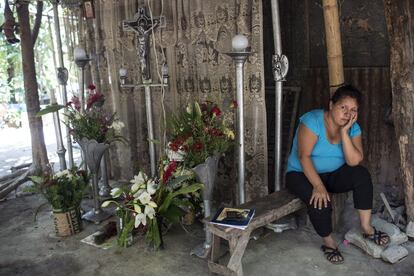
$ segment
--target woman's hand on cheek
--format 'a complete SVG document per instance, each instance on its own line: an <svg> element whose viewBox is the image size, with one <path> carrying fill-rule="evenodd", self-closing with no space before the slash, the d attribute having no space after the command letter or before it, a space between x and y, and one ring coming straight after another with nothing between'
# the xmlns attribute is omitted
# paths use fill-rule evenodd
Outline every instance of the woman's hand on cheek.
<svg viewBox="0 0 414 276"><path fill-rule="evenodd" d="M356 112L355 114L351 115L351 117L347 123L342 127L341 126L341 131L345 133L349 132L348 131L355 122L357 121L358 115Z"/></svg>

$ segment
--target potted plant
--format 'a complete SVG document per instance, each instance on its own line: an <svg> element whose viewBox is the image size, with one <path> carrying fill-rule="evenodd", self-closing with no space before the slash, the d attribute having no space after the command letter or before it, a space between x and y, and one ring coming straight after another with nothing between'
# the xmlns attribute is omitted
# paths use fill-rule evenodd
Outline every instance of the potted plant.
<svg viewBox="0 0 414 276"><path fill-rule="evenodd" d="M30 178L33 181L35 190L42 194L44 197L52 207L54 216L56 234L61 237L73 235L81 231L80 208L80 204L83 197L83 193L89 181L89 177L85 170L79 170L75 167L73 169L61 171L55 174L46 173L42 176L34 176Z"/></svg>

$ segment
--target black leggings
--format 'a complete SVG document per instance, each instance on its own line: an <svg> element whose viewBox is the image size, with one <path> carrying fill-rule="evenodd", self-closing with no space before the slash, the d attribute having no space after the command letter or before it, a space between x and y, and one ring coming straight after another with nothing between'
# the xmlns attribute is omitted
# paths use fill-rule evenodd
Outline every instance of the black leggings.
<svg viewBox="0 0 414 276"><path fill-rule="evenodd" d="M372 209L373 193L373 188L370 174L366 168L361 166L356 166L352 167L345 164L338 169L332 172L319 174L322 181L329 193L343 193L353 190L354 208L362 210L367 210ZM312 195L313 187L303 172L288 172L286 175L286 185L288 190L293 194L299 197L307 206L310 220L316 231L321 237L325 237L331 234L332 230L332 207L330 202L328 202L328 207L320 209L316 208L309 204Z"/></svg>

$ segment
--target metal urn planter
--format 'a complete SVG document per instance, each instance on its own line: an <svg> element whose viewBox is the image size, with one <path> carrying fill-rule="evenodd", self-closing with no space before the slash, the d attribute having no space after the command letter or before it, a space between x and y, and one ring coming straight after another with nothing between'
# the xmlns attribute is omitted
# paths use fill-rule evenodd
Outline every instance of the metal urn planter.
<svg viewBox="0 0 414 276"><path fill-rule="evenodd" d="M95 140L90 140L86 138L82 138L78 143L82 149L84 156L84 160L86 163L89 170L92 175L92 189L93 195L94 205L93 209L83 215L82 219L98 224L112 215L106 212L101 209L101 205L99 200L98 175L102 157L105 152L109 147L109 144L103 143L99 143Z"/></svg>
<svg viewBox="0 0 414 276"><path fill-rule="evenodd" d="M214 185L215 179L217 172L218 166L218 162L220 158L220 155L214 155L206 159L204 163L198 165L192 169L195 173L198 181L204 184L204 188L202 194L203 203L204 207L204 218L210 217L211 213L211 203ZM197 246L192 250L190 254L202 258L207 258L210 252L211 248L212 239L212 235L204 225L205 237L205 242Z"/></svg>

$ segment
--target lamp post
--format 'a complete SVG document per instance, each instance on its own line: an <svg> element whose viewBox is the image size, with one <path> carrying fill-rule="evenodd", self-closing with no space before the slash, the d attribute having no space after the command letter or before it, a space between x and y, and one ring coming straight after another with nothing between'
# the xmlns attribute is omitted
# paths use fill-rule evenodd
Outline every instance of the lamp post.
<svg viewBox="0 0 414 276"><path fill-rule="evenodd" d="M59 157L60 166L60 170L62 171L67 169L65 157L65 153L66 151L63 145L63 142L61 128L59 117L59 111L55 111L57 112L53 112L53 119L57 144L57 153ZM54 91L52 91L51 96L51 104L57 104L57 102Z"/></svg>
<svg viewBox="0 0 414 276"><path fill-rule="evenodd" d="M275 167L275 191L279 191L281 188L281 163L282 145L281 147L282 139L282 99L283 95L282 88L282 84L288 71L288 60L286 56L282 54L281 36L280 32L279 11L278 0L271 0L272 17L274 38L274 47L275 55L273 55L272 63L272 67L274 75L275 85L275 108L276 112L275 121L275 159L274 163Z"/></svg>
<svg viewBox="0 0 414 276"><path fill-rule="evenodd" d="M84 105L85 103L85 97L84 93L85 79L84 81L85 75L85 67L89 62L91 60L86 53L84 49L80 47L76 47L74 50L74 57L76 65L81 69L80 93L80 97L81 113L84 113L85 109Z"/></svg>
<svg viewBox="0 0 414 276"><path fill-rule="evenodd" d="M248 41L246 37L242 35L237 35L233 37L232 42L233 51L225 53L232 58L235 64L236 70L236 97L238 105L237 114L237 134L238 146L237 150L238 154L238 184L239 204L245 203L245 160L244 137L244 99L243 90L244 82L243 78L244 72L244 64L247 59L251 53L247 48L248 46Z"/></svg>
<svg viewBox="0 0 414 276"><path fill-rule="evenodd" d="M59 0L52 1L54 18L54 25L58 55L58 69L57 76L60 87L61 95L64 106L67 104L67 95L66 86L68 78L68 70L64 66L62 46L61 38L60 33L60 29L58 7ZM61 169L66 169L66 161L64 156L66 151L63 145L61 130L59 119L59 114L54 115L55 129L57 141L57 151L60 161ZM72 168L74 163L73 158L73 154L72 143L71 138L69 132L69 127L70 126L66 125L66 139L68 155L69 168Z"/></svg>

